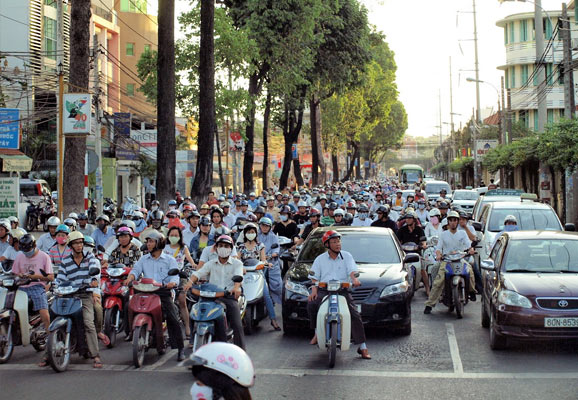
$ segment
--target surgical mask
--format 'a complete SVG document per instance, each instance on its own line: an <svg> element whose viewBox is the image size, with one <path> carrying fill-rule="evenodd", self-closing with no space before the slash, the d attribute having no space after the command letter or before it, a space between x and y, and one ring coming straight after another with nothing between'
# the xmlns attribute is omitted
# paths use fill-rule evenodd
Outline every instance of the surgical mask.
<svg viewBox="0 0 578 400"><path fill-rule="evenodd" d="M195 382L192 386L190 391L192 398L192 400L212 400L213 398L213 391L211 387L207 386L202 386Z"/></svg>
<svg viewBox="0 0 578 400"><path fill-rule="evenodd" d="M176 208L176 207L171 205L171 206L168 207L170 211L171 210L175 210Z"/></svg>
<svg viewBox="0 0 578 400"><path fill-rule="evenodd" d="M286 215L280 215L280 220L284 222L286 222L288 220L288 216Z"/></svg>
<svg viewBox="0 0 578 400"><path fill-rule="evenodd" d="M368 216L368 214L366 213L360 213L359 216L360 219L366 219Z"/></svg>
<svg viewBox="0 0 578 400"><path fill-rule="evenodd" d="M178 244L178 243L180 239L178 236L171 236L170 238L169 236L169 241L171 245L173 245Z"/></svg>
<svg viewBox="0 0 578 400"><path fill-rule="evenodd" d="M434 217L430 217L430 222L435 225L437 225L439 222L439 218L436 216L432 216Z"/></svg>
<svg viewBox="0 0 578 400"><path fill-rule="evenodd" d="M420 204L418 205L419 209L425 209L425 204Z"/></svg>
<svg viewBox="0 0 578 400"><path fill-rule="evenodd" d="M152 206L151 209L151 211L155 211L158 210L158 206Z"/></svg>
<svg viewBox="0 0 578 400"><path fill-rule="evenodd" d="M56 242L61 245L62 245L66 244L67 240L67 238L65 237L56 237Z"/></svg>
<svg viewBox="0 0 578 400"><path fill-rule="evenodd" d="M105 228L106 224L104 223L98 223L98 230L99 228L102 232Z"/></svg>
<svg viewBox="0 0 578 400"><path fill-rule="evenodd" d="M255 239L256 238L256 234L254 233L248 233L244 236L250 241L251 241Z"/></svg>
<svg viewBox="0 0 578 400"><path fill-rule="evenodd" d="M32 250L25 252L23 252L24 254L27 258L31 258L34 254L35 253L35 249L32 249Z"/></svg>
<svg viewBox="0 0 578 400"><path fill-rule="evenodd" d="M222 258L226 258L229 257L232 251L232 249L225 247L219 247L221 248L217 248L217 252L218 256Z"/></svg>
<svg viewBox="0 0 578 400"><path fill-rule="evenodd" d="M505 224L504 229L505 232L509 232L518 231L519 229L517 225L506 225Z"/></svg>

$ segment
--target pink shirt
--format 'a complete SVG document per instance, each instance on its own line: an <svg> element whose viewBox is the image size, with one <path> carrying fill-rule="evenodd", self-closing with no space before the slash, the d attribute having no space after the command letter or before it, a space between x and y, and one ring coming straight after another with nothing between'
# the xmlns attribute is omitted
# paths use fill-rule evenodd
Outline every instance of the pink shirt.
<svg viewBox="0 0 578 400"><path fill-rule="evenodd" d="M28 258L22 252L17 255L12 267L12 272L15 274L26 274L30 271L32 271L36 274L41 274L39 270L44 270L46 274L53 274L53 266L50 257L45 252L38 250L35 256ZM23 287L29 287L35 285L44 285L44 282L33 282L28 285L21 286Z"/></svg>

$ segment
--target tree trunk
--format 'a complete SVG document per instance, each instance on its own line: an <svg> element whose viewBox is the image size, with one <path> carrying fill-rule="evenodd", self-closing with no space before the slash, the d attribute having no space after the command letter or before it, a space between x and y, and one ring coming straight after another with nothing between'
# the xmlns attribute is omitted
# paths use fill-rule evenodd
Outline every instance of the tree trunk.
<svg viewBox="0 0 578 400"><path fill-rule="evenodd" d="M70 92L79 92L89 93L89 55L91 8L91 0L75 0L71 8L70 43L74 43L70 48L70 70L69 74ZM63 167L63 193L57 193L62 196L63 204L62 216L67 215L71 212L78 212L84 209L84 174L86 147L86 137L70 137L65 139Z"/></svg>
<svg viewBox="0 0 578 400"><path fill-rule="evenodd" d="M295 176L297 185L300 187L304 186L304 180L301 171L299 158L297 158L293 160L293 164L294 176Z"/></svg>
<svg viewBox="0 0 578 400"><path fill-rule="evenodd" d="M302 127L303 119L305 98L307 87L303 86L300 91L299 104L297 110L293 109L285 100L283 136L284 135L285 154L283 168L280 180L279 190L281 190L286 187L292 162L292 154L291 150L292 144L297 143L300 132ZM300 163L293 163L295 176L298 184L302 186L303 182L300 170Z"/></svg>
<svg viewBox="0 0 578 400"><path fill-rule="evenodd" d="M199 122L198 141L197 162L194 180L191 191L191 199L196 205L204 202L208 193L212 187L214 144L214 137L216 128L215 119L215 89L214 76L215 72L214 59L214 1L201 1L201 14L199 64Z"/></svg>
<svg viewBox="0 0 578 400"><path fill-rule="evenodd" d="M356 162L357 160L355 167L355 176L357 180L363 179L362 178L361 173L361 157L360 153L359 148L358 149L359 144L357 144L356 155L357 153Z"/></svg>
<svg viewBox="0 0 578 400"><path fill-rule="evenodd" d="M333 173L333 177L332 181L335 183L339 182L339 168L338 157L333 151L331 155Z"/></svg>
<svg viewBox="0 0 578 400"><path fill-rule="evenodd" d="M310 115L311 137L312 159L312 171L311 180L313 187L321 183L325 183L326 177L325 175L326 171L323 155L323 150L321 134L322 130L321 107L321 102L316 92L311 96L310 103ZM321 174L319 174L319 170L321 170Z"/></svg>
<svg viewBox="0 0 578 400"><path fill-rule="evenodd" d="M157 100L157 164L156 197L160 201L162 209L166 209L168 201L174 198L175 190L176 149L175 126L175 56L174 33L174 0L159 0L158 9L158 61ZM202 2L203 7L207 2ZM203 53L201 49L201 59Z"/></svg>
<svg viewBox="0 0 578 400"><path fill-rule="evenodd" d="M561 214L562 216L561 220L565 225L567 219L566 210L567 197L566 196L566 174L565 170L561 170L560 172L561 176L561 188L560 188L562 196Z"/></svg>
<svg viewBox="0 0 578 400"><path fill-rule="evenodd" d="M350 161L347 172L345 176L342 180L343 181L348 181L352 175L354 170L355 160L357 160L359 156L359 146L353 141L349 144L353 147L354 151L350 159Z"/></svg>
<svg viewBox="0 0 578 400"><path fill-rule="evenodd" d="M288 140L290 139L289 106L285 102L284 109L283 131L284 141L284 157L282 170L279 183L279 190L282 191L287 185L288 180L291 167L292 153L291 149L292 145L292 141Z"/></svg>
<svg viewBox="0 0 578 400"><path fill-rule="evenodd" d="M254 133L255 123L256 103L259 92L259 80L258 73L256 72L251 75L249 82L248 92L250 98L247 112L246 123L246 136L243 171L243 189L246 194L254 190L253 173L254 151Z"/></svg>
<svg viewBox="0 0 578 400"><path fill-rule="evenodd" d="M264 157L263 160L263 190L266 190L268 186L268 177L269 155L268 145L269 127L271 107L271 95L268 90L265 105L264 115L263 136Z"/></svg>
<svg viewBox="0 0 578 400"><path fill-rule="evenodd" d="M549 167L551 186L551 195L552 193L551 205L558 215L558 192L556 186L556 177L555 170L551 167Z"/></svg>

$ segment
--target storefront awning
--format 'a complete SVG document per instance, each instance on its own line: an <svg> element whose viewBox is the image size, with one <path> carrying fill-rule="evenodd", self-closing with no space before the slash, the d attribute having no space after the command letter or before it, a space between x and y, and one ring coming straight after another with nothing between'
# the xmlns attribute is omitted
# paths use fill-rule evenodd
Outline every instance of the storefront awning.
<svg viewBox="0 0 578 400"><path fill-rule="evenodd" d="M1 172L29 172L32 167L32 159L28 157L23 153L17 150L0 149L0 158L2 162Z"/></svg>

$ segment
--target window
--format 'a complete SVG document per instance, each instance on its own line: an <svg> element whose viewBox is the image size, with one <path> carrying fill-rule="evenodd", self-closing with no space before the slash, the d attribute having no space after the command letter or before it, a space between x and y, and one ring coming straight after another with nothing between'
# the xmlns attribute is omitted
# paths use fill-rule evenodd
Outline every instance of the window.
<svg viewBox="0 0 578 400"><path fill-rule="evenodd" d="M528 114L527 116L528 111L524 110L520 110L518 116L518 120L523 123L525 127L529 127Z"/></svg>
<svg viewBox="0 0 578 400"><path fill-rule="evenodd" d="M144 44L144 52L147 53L151 52L151 45L149 44Z"/></svg>
<svg viewBox="0 0 578 400"><path fill-rule="evenodd" d="M56 8L57 4L56 3L57 0L44 0L44 5L50 6L51 7Z"/></svg>
<svg viewBox="0 0 578 400"><path fill-rule="evenodd" d="M552 109L548 109L547 112L547 121L548 125L550 125L554 123L554 110Z"/></svg>
<svg viewBox="0 0 578 400"><path fill-rule="evenodd" d="M505 83L506 89L509 89L510 87L509 82L510 84L509 75L509 70L507 67L505 70Z"/></svg>
<svg viewBox="0 0 578 400"><path fill-rule="evenodd" d="M535 132L538 132L538 112L537 110L533 110L534 129Z"/></svg>
<svg viewBox="0 0 578 400"><path fill-rule="evenodd" d="M514 43L515 42L514 27L514 23L511 23L507 26L509 26L509 41L510 43Z"/></svg>
<svg viewBox="0 0 578 400"><path fill-rule="evenodd" d="M546 73L547 85L553 85L554 79L552 67L552 64L546 64Z"/></svg>
<svg viewBox="0 0 578 400"><path fill-rule="evenodd" d="M135 84L131 83L128 83L127 86L127 94L129 97L133 97L135 93Z"/></svg>
<svg viewBox="0 0 578 400"><path fill-rule="evenodd" d="M526 85L526 84L528 80L528 65L522 65L521 68L521 85Z"/></svg>
<svg viewBox="0 0 578 400"><path fill-rule="evenodd" d="M140 13L147 14L147 0L122 0L120 1L121 7L120 6L121 12L125 12Z"/></svg>
<svg viewBox="0 0 578 400"><path fill-rule="evenodd" d="M540 74L543 73L543 69L538 67L537 65L534 65L534 70L535 72L533 76L533 82L534 86L538 86L540 82Z"/></svg>
<svg viewBox="0 0 578 400"><path fill-rule="evenodd" d="M44 16L43 18L44 28L43 26L44 33L44 51L46 52L45 56L50 59L56 60L57 41L56 32L56 20Z"/></svg>
<svg viewBox="0 0 578 400"><path fill-rule="evenodd" d="M549 18L545 18L544 21L544 34L545 40L550 40L552 36L552 25Z"/></svg>
<svg viewBox="0 0 578 400"><path fill-rule="evenodd" d="M528 40L527 29L527 20L524 20L520 21L520 41L523 42L527 41Z"/></svg>
<svg viewBox="0 0 578 400"><path fill-rule="evenodd" d="M508 35L507 24L504 28L504 44L507 45L508 43Z"/></svg>
<svg viewBox="0 0 578 400"><path fill-rule="evenodd" d="M515 72L515 67L511 67L510 72L510 88L514 88L516 87Z"/></svg>
<svg viewBox="0 0 578 400"><path fill-rule="evenodd" d="M128 56L134 56L134 50L135 44L133 43L127 42L126 45L126 53L124 53Z"/></svg>
<svg viewBox="0 0 578 400"><path fill-rule="evenodd" d="M532 40L535 40L535 21L536 20L532 19Z"/></svg>

